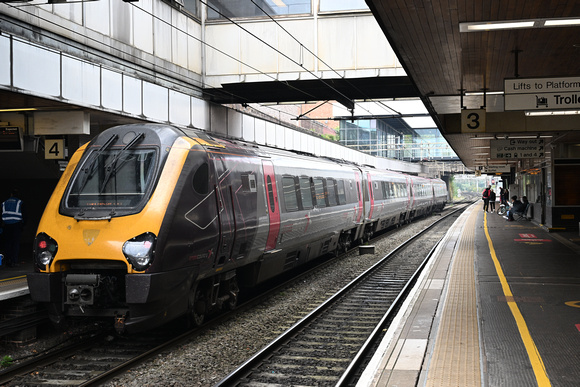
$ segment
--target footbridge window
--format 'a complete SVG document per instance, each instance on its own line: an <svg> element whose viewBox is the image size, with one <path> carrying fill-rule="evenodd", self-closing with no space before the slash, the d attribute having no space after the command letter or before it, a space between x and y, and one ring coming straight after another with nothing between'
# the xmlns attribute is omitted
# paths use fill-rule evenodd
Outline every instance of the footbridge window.
<svg viewBox="0 0 580 387"><path fill-rule="evenodd" d="M237 18L260 17L290 15L311 14L311 0L292 0L284 1L258 0L254 2L244 1L209 0L207 12L209 20L216 20L228 18Z"/></svg>
<svg viewBox="0 0 580 387"><path fill-rule="evenodd" d="M320 12L350 11L364 10L368 11L369 9L365 1L366 0L320 0Z"/></svg>

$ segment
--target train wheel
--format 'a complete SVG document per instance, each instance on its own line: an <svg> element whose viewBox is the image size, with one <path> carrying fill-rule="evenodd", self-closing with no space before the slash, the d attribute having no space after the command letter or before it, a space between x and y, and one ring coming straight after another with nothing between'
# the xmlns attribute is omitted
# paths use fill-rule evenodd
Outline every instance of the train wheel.
<svg viewBox="0 0 580 387"><path fill-rule="evenodd" d="M188 306L188 321L194 326L200 326L204 322L206 310L206 298L202 288L198 285L194 285L190 291L189 295Z"/></svg>

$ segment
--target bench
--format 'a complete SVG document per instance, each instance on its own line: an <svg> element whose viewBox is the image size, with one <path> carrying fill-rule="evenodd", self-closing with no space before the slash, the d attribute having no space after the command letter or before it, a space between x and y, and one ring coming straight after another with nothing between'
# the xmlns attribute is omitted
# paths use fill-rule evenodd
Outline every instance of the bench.
<svg viewBox="0 0 580 387"><path fill-rule="evenodd" d="M530 203L528 203L522 212L515 212L513 213L514 219L515 221L526 220L530 220L527 216L528 211L530 207Z"/></svg>

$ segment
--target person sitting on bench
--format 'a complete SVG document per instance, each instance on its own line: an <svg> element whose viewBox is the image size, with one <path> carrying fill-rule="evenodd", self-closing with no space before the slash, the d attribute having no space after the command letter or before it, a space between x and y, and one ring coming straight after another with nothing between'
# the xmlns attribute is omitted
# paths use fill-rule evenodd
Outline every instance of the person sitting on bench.
<svg viewBox="0 0 580 387"><path fill-rule="evenodd" d="M514 213L521 213L525 210L526 206L523 202L517 199L517 196L513 195L511 199L512 199L512 203L511 207L507 212L507 221L514 221Z"/></svg>

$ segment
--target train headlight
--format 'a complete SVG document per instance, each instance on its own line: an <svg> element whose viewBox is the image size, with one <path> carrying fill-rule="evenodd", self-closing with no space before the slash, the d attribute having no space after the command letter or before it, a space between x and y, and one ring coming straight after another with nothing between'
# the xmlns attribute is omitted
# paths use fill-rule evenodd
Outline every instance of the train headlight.
<svg viewBox="0 0 580 387"><path fill-rule="evenodd" d="M122 249L125 256L136 271L144 271L150 266L153 261L155 243L156 241L156 236L152 233L146 232L125 242Z"/></svg>
<svg viewBox="0 0 580 387"><path fill-rule="evenodd" d="M57 252L58 248L57 242L45 233L40 233L35 237L34 251L34 255L35 265L41 270L46 270L53 260Z"/></svg>

